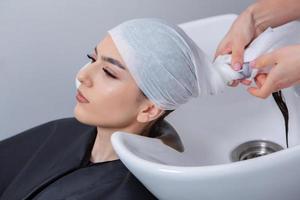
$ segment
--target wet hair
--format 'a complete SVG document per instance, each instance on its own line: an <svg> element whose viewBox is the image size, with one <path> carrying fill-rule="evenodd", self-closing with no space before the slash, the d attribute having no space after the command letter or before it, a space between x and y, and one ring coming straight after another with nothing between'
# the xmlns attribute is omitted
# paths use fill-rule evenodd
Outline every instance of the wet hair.
<svg viewBox="0 0 300 200"><path fill-rule="evenodd" d="M161 134L160 132L161 126L165 118L166 117L172 112L175 110L164 110L164 113L157 119L156 119L152 122L149 123L153 124L149 127L146 127L146 130L143 131L146 132L146 136L150 137L154 137L158 136L155 134ZM148 98L144 93L142 90L140 90L141 94L142 97L148 99Z"/></svg>
<svg viewBox="0 0 300 200"><path fill-rule="evenodd" d="M160 135L161 135L161 128L164 120L166 116L167 116L172 112L175 110L165 110L163 115L162 115L157 119L155 121L149 129L148 136L151 137L156 137Z"/></svg>
<svg viewBox="0 0 300 200"><path fill-rule="evenodd" d="M287 148L289 147L288 136L289 115L288 107L287 106L283 95L282 94L281 90L278 91L273 93L272 94L272 95L275 101L283 116L284 121L285 125L285 129L286 143Z"/></svg>

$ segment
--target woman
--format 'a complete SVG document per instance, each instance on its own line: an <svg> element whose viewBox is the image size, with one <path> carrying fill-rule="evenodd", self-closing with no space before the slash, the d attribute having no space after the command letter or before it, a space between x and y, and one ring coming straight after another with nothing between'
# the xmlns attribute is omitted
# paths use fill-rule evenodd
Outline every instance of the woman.
<svg viewBox="0 0 300 200"><path fill-rule="evenodd" d="M181 105L187 102L192 97L196 97L207 88L200 90L198 78L200 55L193 51L196 47L192 40L178 27L158 19L137 19L125 22L109 31L107 35L88 56L92 61L78 72L77 77L80 82L77 97L78 101L74 110L75 118L67 118L51 121L32 128L0 142L0 158L1 162L0 171L0 200L34 199L39 200L72 199L83 200L104 199L156 199L128 170L119 159L112 147L110 137L115 131L122 131L156 138L158 133L155 129L164 117Z"/></svg>

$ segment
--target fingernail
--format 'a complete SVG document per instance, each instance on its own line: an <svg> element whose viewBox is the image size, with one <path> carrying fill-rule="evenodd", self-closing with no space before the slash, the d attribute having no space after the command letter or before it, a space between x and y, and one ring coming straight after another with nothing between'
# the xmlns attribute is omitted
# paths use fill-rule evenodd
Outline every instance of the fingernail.
<svg viewBox="0 0 300 200"><path fill-rule="evenodd" d="M232 85L234 81L232 80L226 83L228 84L226 85L231 86Z"/></svg>
<svg viewBox="0 0 300 200"><path fill-rule="evenodd" d="M255 68L255 63L256 65L255 60L254 60L249 63L249 64L251 68Z"/></svg>
<svg viewBox="0 0 300 200"><path fill-rule="evenodd" d="M225 50L226 54L227 53L231 52L231 48L227 47Z"/></svg>
<svg viewBox="0 0 300 200"><path fill-rule="evenodd" d="M240 70L241 68L241 64L239 63L235 63L233 67L234 70Z"/></svg>

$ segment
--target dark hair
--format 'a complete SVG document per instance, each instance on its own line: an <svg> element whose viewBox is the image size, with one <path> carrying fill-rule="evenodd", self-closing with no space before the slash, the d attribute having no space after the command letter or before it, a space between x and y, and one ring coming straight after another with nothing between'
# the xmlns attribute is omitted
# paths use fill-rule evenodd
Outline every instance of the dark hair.
<svg viewBox="0 0 300 200"><path fill-rule="evenodd" d="M175 110L165 110L163 115L161 116L157 119L155 121L149 129L148 132L148 136L150 137L154 137L159 136L155 134L158 134L160 135L161 130L160 130L163 123L165 117L169 115L170 113L174 111Z"/></svg>
<svg viewBox="0 0 300 200"><path fill-rule="evenodd" d="M157 119L153 122L152 121L152 125L150 127L146 127L145 133L146 131L146 136L152 137L156 137L156 135L155 134L160 132L159 130L163 121L165 117L169 115L170 113L174 111L175 110L165 110L163 114ZM148 98L141 89L140 91L143 97L148 99Z"/></svg>
<svg viewBox="0 0 300 200"><path fill-rule="evenodd" d="M281 90L280 90L276 92L271 93L275 101L283 116L285 124L286 143L287 148L289 147L288 134L289 128L288 130L289 117L289 113L288 108L285 101L284 96L282 94Z"/></svg>

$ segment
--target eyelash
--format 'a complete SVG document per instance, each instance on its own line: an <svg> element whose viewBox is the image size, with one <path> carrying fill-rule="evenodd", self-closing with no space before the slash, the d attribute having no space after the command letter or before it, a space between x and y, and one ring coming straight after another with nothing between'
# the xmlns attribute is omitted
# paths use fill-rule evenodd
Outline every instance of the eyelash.
<svg viewBox="0 0 300 200"><path fill-rule="evenodd" d="M106 69L104 67L103 70L105 73L107 75L112 78L116 79L118 77L115 76ZM93 63L97 60L95 59L91 56L91 55L87 54L87 57L92 60L92 64Z"/></svg>
<svg viewBox="0 0 300 200"><path fill-rule="evenodd" d="M116 79L118 77L115 76L106 69L104 67L103 70L106 74L112 78Z"/></svg>
<svg viewBox="0 0 300 200"><path fill-rule="evenodd" d="M87 54L87 57L92 60L92 63L96 61L96 59L95 59L89 54Z"/></svg>

